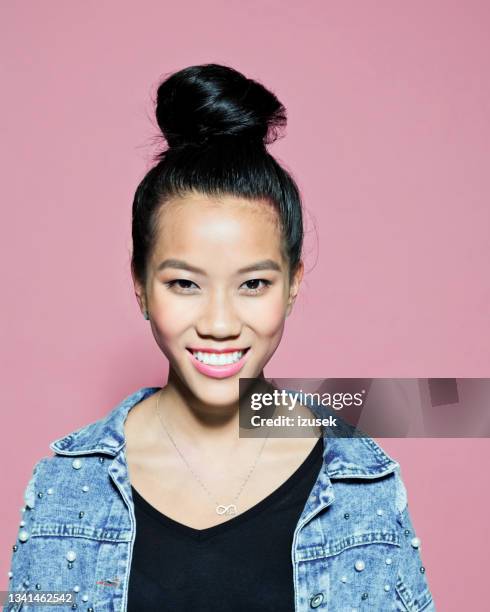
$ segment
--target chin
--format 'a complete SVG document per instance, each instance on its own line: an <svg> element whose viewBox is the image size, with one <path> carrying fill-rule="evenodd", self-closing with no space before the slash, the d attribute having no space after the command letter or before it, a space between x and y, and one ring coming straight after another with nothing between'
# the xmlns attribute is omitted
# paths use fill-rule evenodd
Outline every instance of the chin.
<svg viewBox="0 0 490 612"><path fill-rule="evenodd" d="M224 407L237 403L239 398L239 387L237 378L230 378L228 383L224 381L228 379L220 379L218 380L212 379L208 382L198 384L197 389L195 384L188 385L195 396L203 403L217 408Z"/></svg>

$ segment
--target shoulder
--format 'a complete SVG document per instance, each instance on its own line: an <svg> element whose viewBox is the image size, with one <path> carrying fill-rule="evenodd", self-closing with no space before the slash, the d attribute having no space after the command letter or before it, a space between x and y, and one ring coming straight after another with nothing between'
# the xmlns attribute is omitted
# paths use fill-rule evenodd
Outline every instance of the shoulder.
<svg viewBox="0 0 490 612"><path fill-rule="evenodd" d="M106 461L103 456L79 457L56 455L44 456L35 463L24 491L24 503L29 509L34 509L39 499L46 496L51 497L55 492L58 498L66 498L68 486L79 471L84 467L84 473L83 478L84 482L95 482L101 475L100 464Z"/></svg>
<svg viewBox="0 0 490 612"><path fill-rule="evenodd" d="M134 406L157 391L160 387L143 387L127 396L115 406L111 407L109 411L106 410L103 417L51 442L49 446L56 453L62 455L72 455L94 453L108 454L114 456L122 449L126 442L125 437L124 425L129 412Z"/></svg>
<svg viewBox="0 0 490 612"><path fill-rule="evenodd" d="M330 477L335 478L347 478L351 477L370 478L381 477L399 470L400 466L398 462L384 451L382 447L372 438L368 436L354 435L332 436L327 433L324 437L324 456Z"/></svg>
<svg viewBox="0 0 490 612"><path fill-rule="evenodd" d="M355 437L328 437L324 438L324 462L329 480L340 496L346 496L352 504L374 505L385 504L391 508L392 515L400 527L403 525L403 515L407 508L407 490L403 481L400 463L388 454L379 443L369 436Z"/></svg>
<svg viewBox="0 0 490 612"><path fill-rule="evenodd" d="M132 407L156 391L158 387L142 387L125 397L117 404L106 409L102 417L78 428L63 436L52 441L49 446L55 455L41 457L34 465L24 493L24 500L29 507L34 507L36 498L39 494L43 495L56 486L65 485L75 477L87 479L100 477L107 472L100 469L102 463L115 457L125 445L124 423L128 414Z"/></svg>

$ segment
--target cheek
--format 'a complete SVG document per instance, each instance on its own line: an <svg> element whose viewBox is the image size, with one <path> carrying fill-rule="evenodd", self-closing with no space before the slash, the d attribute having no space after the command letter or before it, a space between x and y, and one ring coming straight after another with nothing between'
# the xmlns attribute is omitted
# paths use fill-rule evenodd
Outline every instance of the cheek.
<svg viewBox="0 0 490 612"><path fill-rule="evenodd" d="M181 303L176 300L159 300L153 309L152 316L152 331L159 345L170 343L178 339L181 334L192 324L192 314L189 308L183 308Z"/></svg>
<svg viewBox="0 0 490 612"><path fill-rule="evenodd" d="M281 332L284 326L286 313L284 303L280 295L278 295L266 300L251 300L253 303L243 312L243 320L250 327L260 336L273 337Z"/></svg>

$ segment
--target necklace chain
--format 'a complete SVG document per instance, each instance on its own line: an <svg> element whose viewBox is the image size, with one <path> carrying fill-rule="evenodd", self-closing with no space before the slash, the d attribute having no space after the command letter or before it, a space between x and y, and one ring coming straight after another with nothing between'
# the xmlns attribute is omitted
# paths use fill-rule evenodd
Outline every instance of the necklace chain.
<svg viewBox="0 0 490 612"><path fill-rule="evenodd" d="M231 515L236 514L236 503L249 479L254 471L261 455L268 437L269 433L267 435L264 440L253 464L241 485L231 504L227 506L218 502L216 502L213 495L198 475L192 468L178 447L173 438L170 434L159 412L159 401L162 390L161 388L157 395L157 400L155 408L155 411L160 422L170 441L176 450L191 473L199 483L215 506L216 514L226 514Z"/></svg>

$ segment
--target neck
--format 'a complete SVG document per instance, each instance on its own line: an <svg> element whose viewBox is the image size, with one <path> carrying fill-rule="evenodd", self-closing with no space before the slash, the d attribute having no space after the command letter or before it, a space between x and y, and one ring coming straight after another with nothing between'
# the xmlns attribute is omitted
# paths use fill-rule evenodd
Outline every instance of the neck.
<svg viewBox="0 0 490 612"><path fill-rule="evenodd" d="M239 437L239 404L238 400L228 404L212 404L204 402L194 394L190 388L184 384L171 367L167 383L161 391L158 406L159 413L170 433L179 436L179 440L195 448L203 450L232 450L242 443L247 443L247 439ZM263 379L263 371L260 375ZM252 441L251 446L255 445Z"/></svg>

